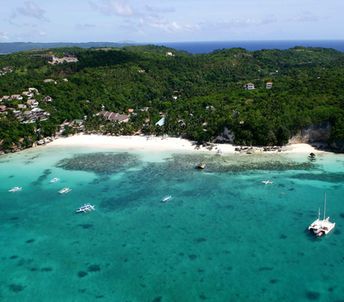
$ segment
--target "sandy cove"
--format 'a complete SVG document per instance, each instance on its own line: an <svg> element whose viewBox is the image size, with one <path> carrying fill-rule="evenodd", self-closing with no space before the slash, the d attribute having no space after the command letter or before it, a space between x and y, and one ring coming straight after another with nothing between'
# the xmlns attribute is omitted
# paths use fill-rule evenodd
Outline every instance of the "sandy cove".
<svg viewBox="0 0 344 302"><path fill-rule="evenodd" d="M236 146L229 144L213 144L213 148L210 150L204 147L197 148L194 142L185 139L169 137L143 136L114 136L92 135L77 135L65 138L58 138L47 146L74 147L93 147L111 149L111 148L116 149L132 151L141 151L160 152L164 151L187 152L202 152L228 154L239 153L235 151ZM315 153L323 153L323 151L316 150L315 148L307 144L291 144L283 147L281 153L293 153L308 154L312 152ZM271 151L271 153L277 153L277 151ZM262 153L257 151L254 153Z"/></svg>

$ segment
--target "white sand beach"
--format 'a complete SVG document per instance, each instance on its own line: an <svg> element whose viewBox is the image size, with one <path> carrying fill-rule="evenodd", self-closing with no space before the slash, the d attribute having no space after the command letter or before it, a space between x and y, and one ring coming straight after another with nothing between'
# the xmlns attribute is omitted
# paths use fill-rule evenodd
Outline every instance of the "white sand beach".
<svg viewBox="0 0 344 302"><path fill-rule="evenodd" d="M157 152L165 151L186 152L204 152L215 153L219 152L222 154L231 154L235 153L235 146L230 144L214 144L212 149L202 147L196 148L196 145L191 141L179 138L167 137L145 136L113 136L91 135L77 135L64 138L58 138L48 145L49 146L74 147L72 146L81 147L93 147L110 149L131 150ZM308 154L312 152L315 153L322 153L323 151L316 150L315 148L307 144L291 144L282 148L282 153L291 153ZM259 148L257 148L254 153L259 153ZM275 153L278 151L271 151L271 153Z"/></svg>

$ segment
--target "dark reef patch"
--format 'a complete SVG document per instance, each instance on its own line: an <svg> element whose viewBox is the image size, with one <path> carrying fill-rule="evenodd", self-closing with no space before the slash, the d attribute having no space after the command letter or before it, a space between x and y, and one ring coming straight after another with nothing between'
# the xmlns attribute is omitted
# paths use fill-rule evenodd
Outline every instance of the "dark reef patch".
<svg viewBox="0 0 344 302"><path fill-rule="evenodd" d="M17 255L13 255L8 258L12 260L19 258L18 257Z"/></svg>
<svg viewBox="0 0 344 302"><path fill-rule="evenodd" d="M50 267L44 267L39 270L42 272L50 272L54 270Z"/></svg>
<svg viewBox="0 0 344 302"><path fill-rule="evenodd" d="M139 164L140 162L137 156L126 152L122 153L105 153L97 153L79 154L75 155L71 158L66 158L58 162L56 166L63 169L68 170L80 171L93 172L97 174L103 174L107 175L122 171L135 166Z"/></svg>
<svg viewBox="0 0 344 302"><path fill-rule="evenodd" d="M34 182L30 183L35 186L40 185L43 181L47 180L47 179L52 172L50 169L45 169L43 172L42 176L41 174Z"/></svg>
<svg viewBox="0 0 344 302"><path fill-rule="evenodd" d="M306 298L309 300L313 300L311 301L318 300L320 297L320 293L313 291L307 291L306 294Z"/></svg>
<svg viewBox="0 0 344 302"><path fill-rule="evenodd" d="M291 176L292 178L296 179L309 180L313 180L326 182L333 183L343 183L344 181L344 173L338 172L337 173L333 172L334 173L326 172L322 173L301 173Z"/></svg>
<svg viewBox="0 0 344 302"><path fill-rule="evenodd" d="M15 283L11 284L10 283L9 288L10 290L15 293L18 293L24 290L26 286L25 286L18 284L13 284Z"/></svg>
<svg viewBox="0 0 344 302"><path fill-rule="evenodd" d="M198 238L197 238L193 241L196 243L200 243L205 242L208 240L206 238L200 237Z"/></svg>
<svg viewBox="0 0 344 302"><path fill-rule="evenodd" d="M101 270L99 265L95 264L91 265L88 267L88 272L99 272Z"/></svg>
<svg viewBox="0 0 344 302"><path fill-rule="evenodd" d="M94 225L92 224L78 224L78 226L84 229L88 229L93 228Z"/></svg>
<svg viewBox="0 0 344 302"><path fill-rule="evenodd" d="M269 155L253 158L248 163L247 156L214 156L203 154L191 155L193 154L177 154L179 155L174 155L165 162L170 170L179 170L179 171L192 169L201 162L205 162L207 165L207 172L227 173L232 172L234 173L258 170L267 171L265 170L274 171L299 170L308 170L314 168L314 164L309 162L295 162L282 157L274 157L273 161Z"/></svg>
<svg viewBox="0 0 344 302"><path fill-rule="evenodd" d="M261 267L257 270L260 272L265 271L271 271L274 269L271 267Z"/></svg>
<svg viewBox="0 0 344 302"><path fill-rule="evenodd" d="M137 187L139 188L134 188L129 192L125 192L124 194L115 196L116 197L106 198L102 199L101 203L100 203L99 207L109 212L114 211L125 208L129 206L136 205L138 201L138 200L142 199L142 196L149 196L152 194L152 190L149 186L145 186L143 190L141 186ZM142 181L144 181L143 178ZM138 181L141 182L141 180Z"/></svg>
<svg viewBox="0 0 344 302"><path fill-rule="evenodd" d="M28 244L32 244L31 243L35 242L35 239L28 239L30 240L26 240L27 245Z"/></svg>
<svg viewBox="0 0 344 302"><path fill-rule="evenodd" d="M83 278L88 275L88 273L84 271L79 271L77 275L78 275L79 278Z"/></svg>
<svg viewBox="0 0 344 302"><path fill-rule="evenodd" d="M191 261L193 261L197 259L197 255L193 254L191 254L188 256Z"/></svg>
<svg viewBox="0 0 344 302"><path fill-rule="evenodd" d="M162 297L160 296L156 297L151 301L154 302L161 302L162 301Z"/></svg>

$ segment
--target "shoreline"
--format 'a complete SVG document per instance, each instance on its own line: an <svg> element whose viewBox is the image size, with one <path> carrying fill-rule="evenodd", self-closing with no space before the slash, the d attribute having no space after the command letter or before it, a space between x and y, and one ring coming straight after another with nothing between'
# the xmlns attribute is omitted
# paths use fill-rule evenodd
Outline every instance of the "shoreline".
<svg viewBox="0 0 344 302"><path fill-rule="evenodd" d="M247 154L248 148L240 152L235 149L241 146L237 146L228 144L211 144L205 147L196 145L196 143L182 138L149 136L117 136L89 135L80 134L64 138L59 138L44 146L49 147L94 147L98 148L134 151L167 152L167 151L182 152L208 153L211 154ZM317 154L332 153L315 149L315 148L308 144L302 143L298 144L292 144L283 146L279 150L267 151L263 151L264 147L248 147L251 154L308 154L313 153Z"/></svg>

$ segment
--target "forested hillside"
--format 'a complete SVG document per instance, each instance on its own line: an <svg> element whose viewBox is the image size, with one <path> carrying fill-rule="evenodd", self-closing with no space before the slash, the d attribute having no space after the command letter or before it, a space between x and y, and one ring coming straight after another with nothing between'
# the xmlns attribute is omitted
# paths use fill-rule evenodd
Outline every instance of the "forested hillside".
<svg viewBox="0 0 344 302"><path fill-rule="evenodd" d="M32 51L0 56L0 101L0 150L9 151L19 147L28 147L45 136L54 136L65 121L68 125L61 134L68 134L77 131L118 134L128 134L141 133L180 136L201 142L214 140L227 128L234 143L249 145L283 145L299 130L305 127L326 122L332 127L328 143L344 141L344 54L331 49L309 48L295 48L287 50L266 50L251 52L241 49L228 49L202 55L195 55L155 46L132 46L134 47L92 49L64 48L41 51ZM40 108L50 118L26 120L21 116L30 115L29 99L7 99L2 97L20 94L30 88L35 88L39 91L34 97ZM128 115L129 108L129 122L123 123L104 119L98 112L107 111ZM76 57L77 63L49 64L51 56L62 57L66 55ZM83 128L73 127L73 120L82 120ZM245 90L243 86L248 83L254 84L255 90ZM164 116L165 123L162 127L155 124ZM53 101L43 101L48 95ZM267 88L267 81L273 86Z"/></svg>

